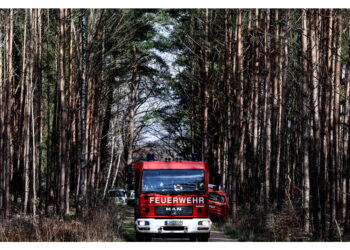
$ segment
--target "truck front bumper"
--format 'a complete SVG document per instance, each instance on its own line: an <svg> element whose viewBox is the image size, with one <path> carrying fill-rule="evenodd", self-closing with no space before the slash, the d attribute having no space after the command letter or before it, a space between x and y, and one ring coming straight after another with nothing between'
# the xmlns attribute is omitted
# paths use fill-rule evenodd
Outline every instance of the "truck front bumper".
<svg viewBox="0 0 350 250"><path fill-rule="evenodd" d="M202 218L180 219L166 219L144 218L140 218L135 221L135 228L137 233L154 234L152 235L159 234L209 234L211 229L212 221L208 218Z"/></svg>

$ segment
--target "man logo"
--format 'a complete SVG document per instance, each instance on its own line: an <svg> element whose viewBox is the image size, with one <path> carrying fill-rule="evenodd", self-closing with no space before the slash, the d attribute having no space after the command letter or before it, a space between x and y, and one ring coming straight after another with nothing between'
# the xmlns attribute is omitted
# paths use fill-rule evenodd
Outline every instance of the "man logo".
<svg viewBox="0 0 350 250"><path fill-rule="evenodd" d="M192 214L193 207L191 206L155 206L155 215L163 216L167 216L172 215L172 216L177 215L187 216L191 216Z"/></svg>
<svg viewBox="0 0 350 250"><path fill-rule="evenodd" d="M166 211L177 212L178 211L182 211L182 207L166 207Z"/></svg>

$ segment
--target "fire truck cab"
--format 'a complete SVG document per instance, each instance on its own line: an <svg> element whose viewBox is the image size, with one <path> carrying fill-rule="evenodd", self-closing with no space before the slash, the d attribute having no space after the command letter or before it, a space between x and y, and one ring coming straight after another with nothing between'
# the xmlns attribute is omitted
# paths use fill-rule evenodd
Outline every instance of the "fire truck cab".
<svg viewBox="0 0 350 250"><path fill-rule="evenodd" d="M204 241L208 241L210 236L211 224L209 217L208 190L208 164L205 162L193 161L147 161L135 163L135 227L136 237L138 241L151 240L152 237L187 237L193 240Z"/></svg>

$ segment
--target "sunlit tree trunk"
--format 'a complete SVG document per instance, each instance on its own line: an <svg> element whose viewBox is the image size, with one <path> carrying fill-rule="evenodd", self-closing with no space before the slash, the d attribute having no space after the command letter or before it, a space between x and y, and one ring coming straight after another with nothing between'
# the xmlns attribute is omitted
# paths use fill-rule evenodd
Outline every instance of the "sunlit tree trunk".
<svg viewBox="0 0 350 250"><path fill-rule="evenodd" d="M271 141L271 113L272 109L271 98L271 65L270 56L269 52L271 48L270 37L268 36L269 32L270 22L270 12L269 8L266 12L265 21L265 49L264 47L265 57L266 74L265 81L265 95L264 112L265 134L265 193L265 202L267 205L270 201L270 188L271 183L270 179L271 157L271 148L272 150Z"/></svg>
<svg viewBox="0 0 350 250"><path fill-rule="evenodd" d="M67 138L66 133L67 117L65 89L65 37L66 32L65 28L66 16L65 9L59 9L59 50L58 83L58 88L59 116L59 157L58 161L60 170L60 193L60 213L65 215L66 209L65 207L66 203L65 197L66 189L66 161L67 153L66 155Z"/></svg>
<svg viewBox="0 0 350 250"><path fill-rule="evenodd" d="M80 142L79 157L79 178L77 184L77 198L78 196L77 205L77 211L79 215L84 215L86 206L86 184L87 180L86 176L87 160L87 150L86 143L87 145L86 137L87 139L86 122L86 110L87 94L86 71L86 16L82 13L78 13L81 14L80 20L79 35L79 42L78 57L79 65L78 70L79 74L80 96L80 127L79 138Z"/></svg>
<svg viewBox="0 0 350 250"><path fill-rule="evenodd" d="M305 8L302 12L302 39L301 37L303 55L302 64L303 73L302 78L302 113L303 111L302 125L303 137L302 135L303 157L303 186L304 184L303 193L303 198L304 220L304 228L305 232L310 232L310 191L309 168L309 137L308 118L307 120L308 114L308 71L307 52L308 48L307 37L308 36L306 11Z"/></svg>
<svg viewBox="0 0 350 250"><path fill-rule="evenodd" d="M24 112L24 121L23 128L25 132L24 135L24 191L23 212L26 213L28 212L29 189L29 168L30 160L29 156L30 130L29 132L30 127L28 124L29 117L28 110L26 109L29 105L29 97L28 76L28 67L27 56L28 52L27 35L27 23L29 10L25 10L24 28L23 45L23 66L22 70L23 70L22 80L25 93L24 106L25 107Z"/></svg>
<svg viewBox="0 0 350 250"><path fill-rule="evenodd" d="M320 220L318 212L319 210L319 202L317 177L319 173L321 147L321 143L320 130L321 124L319 110L320 105L319 98L319 80L318 69L319 67L317 54L318 56L317 35L317 19L318 11L312 10L312 16L310 22L310 28L311 50L311 61L312 81L313 89L312 93L313 113L313 135L314 133L313 147L314 153L313 151L314 161L315 165L311 169L312 188L313 212L314 227L316 234L316 238L319 238L319 222Z"/></svg>

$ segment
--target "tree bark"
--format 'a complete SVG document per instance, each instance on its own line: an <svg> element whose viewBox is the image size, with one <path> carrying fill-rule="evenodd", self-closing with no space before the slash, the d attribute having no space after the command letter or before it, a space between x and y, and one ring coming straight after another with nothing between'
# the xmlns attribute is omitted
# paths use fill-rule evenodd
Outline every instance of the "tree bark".
<svg viewBox="0 0 350 250"><path fill-rule="evenodd" d="M241 95L241 90L243 82L243 54L242 19L242 10L238 8L237 13L237 20L236 24L237 30L236 34L237 42L236 53L237 51L236 58L236 85L234 113L235 120L234 127L234 136L232 144L233 144L233 161L232 168L233 166L232 175L232 187L231 191L232 195L232 214L233 218L237 218L237 184L238 172L240 165L240 160L239 158L240 154L239 149L240 151L240 142L241 136L240 132L241 126L240 127Z"/></svg>
<svg viewBox="0 0 350 250"><path fill-rule="evenodd" d="M309 167L309 142L308 113L308 71L307 52L308 48L307 37L308 33L307 26L307 17L305 8L302 12L302 50L303 54L302 65L303 70L302 87L302 102L303 108L302 113L303 111L302 127L303 135L302 139L303 149L303 166L304 170L303 181L304 185L303 192L303 198L304 220L304 228L305 232L310 233L310 190Z"/></svg>
<svg viewBox="0 0 350 250"><path fill-rule="evenodd" d="M270 11L269 8L266 12L265 23L265 63L266 67L265 90L264 116L265 126L265 155L266 153L265 160L265 205L270 204L270 192L271 186L270 188L271 183L270 179L271 157L271 117L272 113L271 92L271 63L269 54L270 46L271 46L269 34L270 20Z"/></svg>
<svg viewBox="0 0 350 250"><path fill-rule="evenodd" d="M202 128L203 132L202 133L203 141L202 160L208 160L209 149L208 146L208 119L209 121L208 113L209 107L208 109L209 101L209 57L209 21L209 10L205 8L204 19L204 33L203 56L203 74L202 97L202 105L203 123Z"/></svg>
<svg viewBox="0 0 350 250"><path fill-rule="evenodd" d="M67 116L66 102L65 91L65 40L66 32L65 28L66 16L65 9L59 9L59 51L58 84L58 91L59 99L58 97L59 105L59 127L59 157L58 162L60 170L60 212L63 216L66 212L66 196L65 198L66 190L66 156L67 156L66 152L67 138L66 134Z"/></svg>
<svg viewBox="0 0 350 250"><path fill-rule="evenodd" d="M312 20L310 20L310 36L311 42L312 80L313 89L312 93L313 113L313 121L314 127L313 131L314 137L313 143L314 149L313 156L314 154L314 166L311 171L312 187L313 220L314 228L316 239L320 238L319 237L319 233L320 229L319 222L320 220L318 211L320 210L319 205L319 194L318 196L319 189L317 179L318 174L319 176L320 157L321 149L320 145L321 145L320 129L321 125L319 110L320 105L319 98L319 91L318 60L317 53L318 55L317 36L317 21L318 11L313 9L312 13Z"/></svg>

